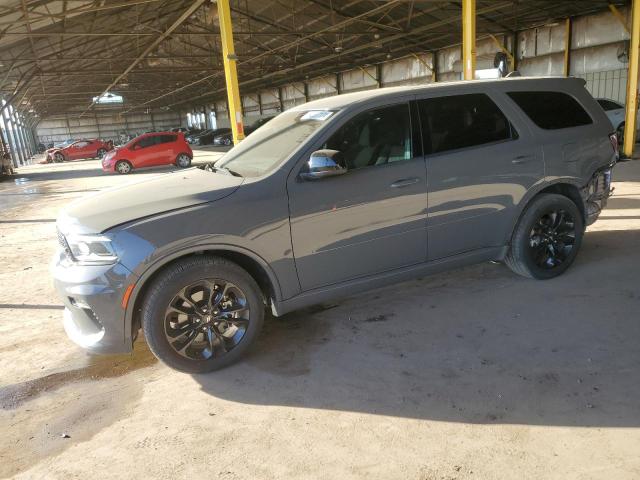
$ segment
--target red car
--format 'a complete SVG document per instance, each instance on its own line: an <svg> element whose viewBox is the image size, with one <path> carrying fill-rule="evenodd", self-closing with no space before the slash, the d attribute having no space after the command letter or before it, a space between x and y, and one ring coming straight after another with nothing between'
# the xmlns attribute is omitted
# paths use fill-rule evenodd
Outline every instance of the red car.
<svg viewBox="0 0 640 480"><path fill-rule="evenodd" d="M91 158L101 158L109 151L113 149L112 142L104 142L98 139L86 139L76 141L65 147L48 149L46 152L47 156L47 162L59 162Z"/></svg>
<svg viewBox="0 0 640 480"><path fill-rule="evenodd" d="M182 132L155 132L142 135L135 138L123 146L107 153L102 160L103 171L116 172L123 174L130 173L133 169L174 164L181 168L186 168L190 166L193 157L193 153Z"/></svg>

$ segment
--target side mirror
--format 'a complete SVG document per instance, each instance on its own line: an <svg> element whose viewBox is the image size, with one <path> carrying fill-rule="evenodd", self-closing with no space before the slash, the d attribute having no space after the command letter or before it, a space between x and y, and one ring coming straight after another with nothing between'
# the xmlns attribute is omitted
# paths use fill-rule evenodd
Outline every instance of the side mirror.
<svg viewBox="0 0 640 480"><path fill-rule="evenodd" d="M326 150L319 150L312 153L308 162L308 171L301 174L301 177L306 180L315 180L327 177L341 175L347 172L346 166L342 152L335 150L324 149Z"/></svg>

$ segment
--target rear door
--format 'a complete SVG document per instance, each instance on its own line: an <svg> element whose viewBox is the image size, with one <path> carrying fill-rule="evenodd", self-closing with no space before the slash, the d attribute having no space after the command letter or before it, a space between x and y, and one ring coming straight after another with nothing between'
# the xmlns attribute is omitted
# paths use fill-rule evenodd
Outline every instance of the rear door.
<svg viewBox="0 0 640 480"><path fill-rule="evenodd" d="M428 259L434 260L479 249L504 245L508 240L510 226L518 212L518 206L528 190L545 176L541 147L536 145L522 116L509 106L508 101L497 94L474 93L425 98L418 100L429 183L428 196Z"/></svg>
<svg viewBox="0 0 640 480"><path fill-rule="evenodd" d="M176 147L177 135L168 134L156 135L156 141L155 150L156 154L155 165L164 165L174 163L176 159L178 152L176 152Z"/></svg>

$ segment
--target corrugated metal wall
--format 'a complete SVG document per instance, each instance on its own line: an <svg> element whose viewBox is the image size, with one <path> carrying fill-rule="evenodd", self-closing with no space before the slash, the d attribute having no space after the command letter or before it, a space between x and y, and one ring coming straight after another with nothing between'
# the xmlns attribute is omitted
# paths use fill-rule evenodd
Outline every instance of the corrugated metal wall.
<svg viewBox="0 0 640 480"><path fill-rule="evenodd" d="M69 138L99 138L118 141L122 135L137 135L149 131L160 131L167 130L182 125L186 120L179 112L173 111L166 112L160 111L147 114L131 114L125 115L109 112L101 112L91 113L81 117L73 114L45 119L38 124L37 131L39 141L45 143L62 141Z"/></svg>

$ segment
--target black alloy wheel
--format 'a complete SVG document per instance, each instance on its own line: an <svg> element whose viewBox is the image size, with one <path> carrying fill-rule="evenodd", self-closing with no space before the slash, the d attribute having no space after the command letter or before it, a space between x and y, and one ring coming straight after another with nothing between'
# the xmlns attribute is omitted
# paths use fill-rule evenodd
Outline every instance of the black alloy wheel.
<svg viewBox="0 0 640 480"><path fill-rule="evenodd" d="M175 352L184 357L193 360L206 360L214 357L218 358L230 352L242 341L250 321L250 309L245 293L235 284L219 279L205 279L197 282L182 289L174 296L165 312L164 329L166 340Z"/></svg>
<svg viewBox="0 0 640 480"><path fill-rule="evenodd" d="M570 255L575 244L576 239L575 222L573 216L568 212L562 209L552 208L541 215L531 230L530 235L530 254L533 260L538 267L546 269L551 269L556 267L565 261Z"/></svg>
<svg viewBox="0 0 640 480"><path fill-rule="evenodd" d="M549 279L561 275L574 261L578 253L585 230L583 214L574 201L566 196L553 193L544 193L536 196L530 201L518 222L513 232L509 251L504 259L505 264L515 273L527 277L537 279Z"/></svg>

